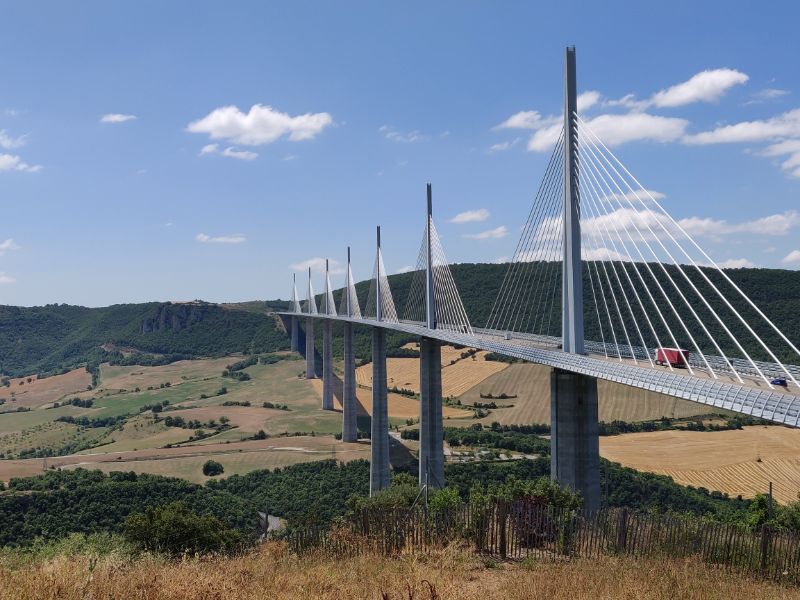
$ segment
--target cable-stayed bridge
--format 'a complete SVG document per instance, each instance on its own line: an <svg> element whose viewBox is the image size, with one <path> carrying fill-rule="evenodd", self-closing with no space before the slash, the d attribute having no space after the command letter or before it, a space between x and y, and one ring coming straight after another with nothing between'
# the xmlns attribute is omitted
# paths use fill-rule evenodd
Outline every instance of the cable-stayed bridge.
<svg viewBox="0 0 800 600"><path fill-rule="evenodd" d="M283 315L291 333L293 350L298 350L300 320L305 322L307 377L315 377L314 324L321 320L323 331L323 409L333 409L332 322L344 323L343 441L357 440L353 326L371 327L373 369L370 491L382 490L390 483L385 331L396 330L420 338L420 487L444 485L441 389L441 343L454 344L490 351L551 367L551 472L554 479L582 493L588 510L599 508L599 451L597 413L597 379L603 379L793 426L800 426L800 369L799 349L692 237L685 224L671 217L654 194L642 185L577 112L574 47L565 51L565 119L513 256L485 324L470 323L432 218L432 190L428 183L425 227L407 298L396 304L386 275L378 226L376 256L366 305L360 308L351 269L349 248L340 304L336 306L328 269L319 306L309 276L304 303L294 285L289 310Z"/></svg>

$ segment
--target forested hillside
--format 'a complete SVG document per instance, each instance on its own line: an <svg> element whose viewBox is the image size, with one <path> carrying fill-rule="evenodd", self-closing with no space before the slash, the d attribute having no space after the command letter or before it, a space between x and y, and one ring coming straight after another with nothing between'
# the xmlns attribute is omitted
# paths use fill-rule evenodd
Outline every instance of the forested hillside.
<svg viewBox="0 0 800 600"><path fill-rule="evenodd" d="M27 308L0 306L0 374L20 376L37 372L50 373L81 364L109 360L138 362L146 364L203 356L218 356L238 352L268 352L288 347L288 340L270 311L286 309L286 301L253 302L221 305L199 302L128 304L99 308L59 305ZM771 318L795 344L800 344L800 271L769 269L732 269L725 272ZM485 327L509 267L504 264L453 264L452 273L472 325ZM745 328L697 272L688 272L692 282L756 358L769 360L769 356L747 336ZM799 358L760 320L755 311L739 300L734 305L784 360L796 364ZM516 322L517 330L560 335L560 293L554 293L548 306L547 318ZM692 306L725 351L737 357L738 351L708 309L698 301ZM584 267L584 285L586 338L601 340L588 270ZM399 317L403 318L414 272L389 276L389 281ZM623 285L615 291L620 296L645 295L630 263L616 263ZM531 263L530 281L535 281L537 268L549 289L560 289L560 268L553 263ZM670 289L669 275L688 292L688 284L673 266L665 271L653 265L653 272L664 289ZM370 359L369 330L356 328L356 355L363 360ZM676 335L678 344L692 348L687 336L673 313L664 308L667 324ZM534 314L538 303L535 294L517 298L514 303L522 314ZM401 345L412 340L408 335L393 333L386 336L390 353L397 354ZM712 269L703 269L708 278L723 289L728 297L735 298L737 293ZM696 324L686 317L687 326L705 351L715 352ZM355 285L362 309L366 306L370 282L365 280ZM664 324L650 314L656 332L667 340ZM645 323L645 317L635 303L631 303L639 323ZM336 327L335 352L341 356L341 338ZM133 355L116 352L115 347L136 350ZM628 269L633 286L629 285L621 270ZM342 294L338 289L333 295L338 305ZM499 319L498 328L510 324ZM615 316L615 328L620 329L619 319ZM629 316L625 324L633 331Z"/></svg>

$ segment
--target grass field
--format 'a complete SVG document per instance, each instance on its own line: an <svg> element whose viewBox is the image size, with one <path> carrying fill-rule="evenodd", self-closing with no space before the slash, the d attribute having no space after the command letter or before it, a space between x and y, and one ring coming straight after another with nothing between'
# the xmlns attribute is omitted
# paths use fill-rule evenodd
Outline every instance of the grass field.
<svg viewBox="0 0 800 600"><path fill-rule="evenodd" d="M126 598L173 600L253 600L265 598L339 600L343 598L398 600L484 600L492 598L514 600L646 599L654 600L691 599L771 600L800 598L800 590L735 575L691 559L683 560L606 557L598 560L583 560L507 563L485 560L464 549L451 547L422 556L387 557L371 553L340 559L318 555L298 557L276 542L270 542L243 556L198 558L168 561L153 555L133 559L123 556L61 555L33 560L21 560L13 553L0 554L0 600L37 600L44 598L108 600Z"/></svg>
<svg viewBox="0 0 800 600"><path fill-rule="evenodd" d="M472 404L476 402L490 402L480 396L491 393L495 397L503 393L517 398L495 401L499 405L513 405L513 407L492 410L491 414L481 421L487 423L495 421L506 424L550 423L550 367L530 364L512 364L506 369L487 378L479 384L460 396L461 404ZM656 393L604 381L598 381L598 396L599 420L608 422L618 420L633 422L657 419L663 416L680 418L709 413L709 407Z"/></svg>
<svg viewBox="0 0 800 600"><path fill-rule="evenodd" d="M5 404L0 407L0 412L18 407L37 408L47 405L71 395L85 391L91 383L91 376L83 367L64 374L40 379L34 375L29 378L20 378L10 379L10 387L0 387L0 399L5 400Z"/></svg>
<svg viewBox="0 0 800 600"><path fill-rule="evenodd" d="M678 483L726 492L733 496L751 497L757 493L767 493L769 481L773 481L773 492L777 500L782 503L797 501L800 493L800 430L777 426L757 426L734 430L714 432L668 431L604 437L600 439L601 456L635 469L669 475Z"/></svg>
<svg viewBox="0 0 800 600"><path fill-rule="evenodd" d="M480 351L472 357L460 358L465 349L456 349L451 346L442 346L442 396L459 396L471 388L479 384L489 377L507 368L509 364L493 361L485 361L486 352ZM387 358L387 382L389 389L394 386L411 390L418 393L420 380L419 367L419 358ZM356 368L356 379L358 384L365 387L372 388L372 367L371 363ZM416 345L409 344L407 346L416 349Z"/></svg>

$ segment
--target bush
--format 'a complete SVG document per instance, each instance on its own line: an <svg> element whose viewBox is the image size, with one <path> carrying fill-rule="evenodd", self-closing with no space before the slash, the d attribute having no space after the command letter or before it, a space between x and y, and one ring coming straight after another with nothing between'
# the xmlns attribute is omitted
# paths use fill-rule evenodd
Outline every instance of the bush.
<svg viewBox="0 0 800 600"><path fill-rule="evenodd" d="M139 549L176 555L188 553L230 552L242 548L245 544L245 540L241 533L229 527L217 517L210 515L201 516L193 512L182 502L175 502L168 505L151 508L144 512L129 516L124 523L124 537Z"/></svg>
<svg viewBox="0 0 800 600"><path fill-rule="evenodd" d="M222 474L224 470L223 466L218 462L213 460L209 460L204 463L202 470L203 474L211 477Z"/></svg>

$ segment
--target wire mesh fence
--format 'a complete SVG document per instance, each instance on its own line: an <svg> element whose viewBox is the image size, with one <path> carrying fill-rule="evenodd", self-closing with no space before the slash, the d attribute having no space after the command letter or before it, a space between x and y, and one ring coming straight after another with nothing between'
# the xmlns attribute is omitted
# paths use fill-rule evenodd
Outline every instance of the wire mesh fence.
<svg viewBox="0 0 800 600"><path fill-rule="evenodd" d="M659 556L677 558L693 556L731 570L796 584L800 583L800 534L768 526L754 529L737 524L635 512L625 509L608 508L589 514L557 507L530 500L495 500L482 504L463 504L436 510L395 508L369 509L326 528L314 527L295 529L289 535L289 544L298 554L314 550L339 555L353 555L368 552L377 552L392 555L420 553L456 542L468 543L478 554L503 560L593 558L604 555Z"/></svg>

